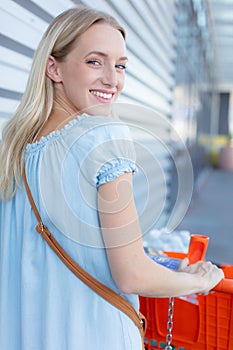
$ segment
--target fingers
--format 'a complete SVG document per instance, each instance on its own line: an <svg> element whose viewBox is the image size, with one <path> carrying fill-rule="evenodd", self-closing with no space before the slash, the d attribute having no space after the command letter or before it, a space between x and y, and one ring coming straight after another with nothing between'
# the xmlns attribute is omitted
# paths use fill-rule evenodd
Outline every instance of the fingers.
<svg viewBox="0 0 233 350"><path fill-rule="evenodd" d="M211 269L215 269L215 267L217 267L210 262L205 262L201 264L199 264L198 270L203 277L206 273L208 273Z"/></svg>
<svg viewBox="0 0 233 350"><path fill-rule="evenodd" d="M224 278L224 274L221 268L219 268L215 265L209 262L208 262L199 267L200 268L198 273L203 279L203 290L201 291L200 292L206 295L211 290Z"/></svg>
<svg viewBox="0 0 233 350"><path fill-rule="evenodd" d="M178 271L186 272L185 271L185 270L187 267L189 263L189 262L188 258L183 258L185 259L181 260L181 263L180 263Z"/></svg>
<svg viewBox="0 0 233 350"><path fill-rule="evenodd" d="M184 261L183 259L180 265L179 270L179 271L193 274L196 273L198 273L200 269L204 262L200 261L194 264L188 265L188 259L184 259Z"/></svg>
<svg viewBox="0 0 233 350"><path fill-rule="evenodd" d="M206 295L224 278L224 274L221 268L219 268L214 264L208 261L198 261L198 262L194 264L188 265L188 259L185 259L180 262L179 272L183 272L191 274L196 274L199 279L200 279L201 285L199 292L201 294Z"/></svg>

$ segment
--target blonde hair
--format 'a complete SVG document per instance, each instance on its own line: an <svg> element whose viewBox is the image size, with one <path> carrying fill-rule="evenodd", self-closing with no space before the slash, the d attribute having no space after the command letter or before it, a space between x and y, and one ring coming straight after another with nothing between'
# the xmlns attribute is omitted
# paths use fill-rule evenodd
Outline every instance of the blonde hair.
<svg viewBox="0 0 233 350"><path fill-rule="evenodd" d="M48 119L52 109L54 95L52 82L46 75L46 68L48 59L50 55L54 56L57 60L63 60L67 54L71 51L74 43L79 36L86 31L89 27L98 22L102 22L106 23L120 31L125 40L125 31L113 17L101 11L86 7L75 7L64 12L57 16L51 23L42 38L35 53L26 88L22 99L16 112L3 129L2 140L0 146L0 199L9 199L14 195L16 190L20 183L26 145L35 141L36 137L41 129Z"/></svg>

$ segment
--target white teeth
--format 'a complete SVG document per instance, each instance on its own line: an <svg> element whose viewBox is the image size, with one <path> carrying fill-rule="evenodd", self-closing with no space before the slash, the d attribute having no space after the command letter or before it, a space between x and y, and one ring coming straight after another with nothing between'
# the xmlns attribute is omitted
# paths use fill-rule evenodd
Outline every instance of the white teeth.
<svg viewBox="0 0 233 350"><path fill-rule="evenodd" d="M92 94L102 98L109 99L113 96L112 95L111 93L104 93L97 91L91 91Z"/></svg>

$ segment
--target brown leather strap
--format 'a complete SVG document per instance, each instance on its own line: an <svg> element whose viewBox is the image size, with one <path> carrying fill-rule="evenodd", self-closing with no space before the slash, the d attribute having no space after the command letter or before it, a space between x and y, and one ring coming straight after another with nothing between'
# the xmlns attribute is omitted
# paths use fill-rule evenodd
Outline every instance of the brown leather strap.
<svg viewBox="0 0 233 350"><path fill-rule="evenodd" d="M101 283L88 273L73 260L64 250L57 241L52 234L48 229L43 223L40 215L36 206L33 198L27 181L25 167L23 169L23 179L28 198L34 213L37 219L38 223L36 227L37 232L38 232L62 261L81 281L87 285L99 295L107 301L123 312L129 317L130 317L135 324L138 328L143 339L145 331L145 319L142 314L138 314L131 304L122 297L106 286Z"/></svg>

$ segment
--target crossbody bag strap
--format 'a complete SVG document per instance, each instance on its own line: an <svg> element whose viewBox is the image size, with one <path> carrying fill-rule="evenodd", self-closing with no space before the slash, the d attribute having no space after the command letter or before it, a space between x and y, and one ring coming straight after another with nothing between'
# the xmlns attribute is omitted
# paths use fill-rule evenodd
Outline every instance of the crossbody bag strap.
<svg viewBox="0 0 233 350"><path fill-rule="evenodd" d="M33 211L37 219L38 223L36 230L43 238L62 261L81 281L87 285L99 295L107 301L126 314L135 324L138 328L143 339L145 331L146 324L146 320L142 314L138 314L134 308L129 302L109 288L100 282L88 273L71 258L65 251L57 241L47 227L44 225L35 203L27 181L25 167L23 167L23 171L22 175L25 186L26 192Z"/></svg>

